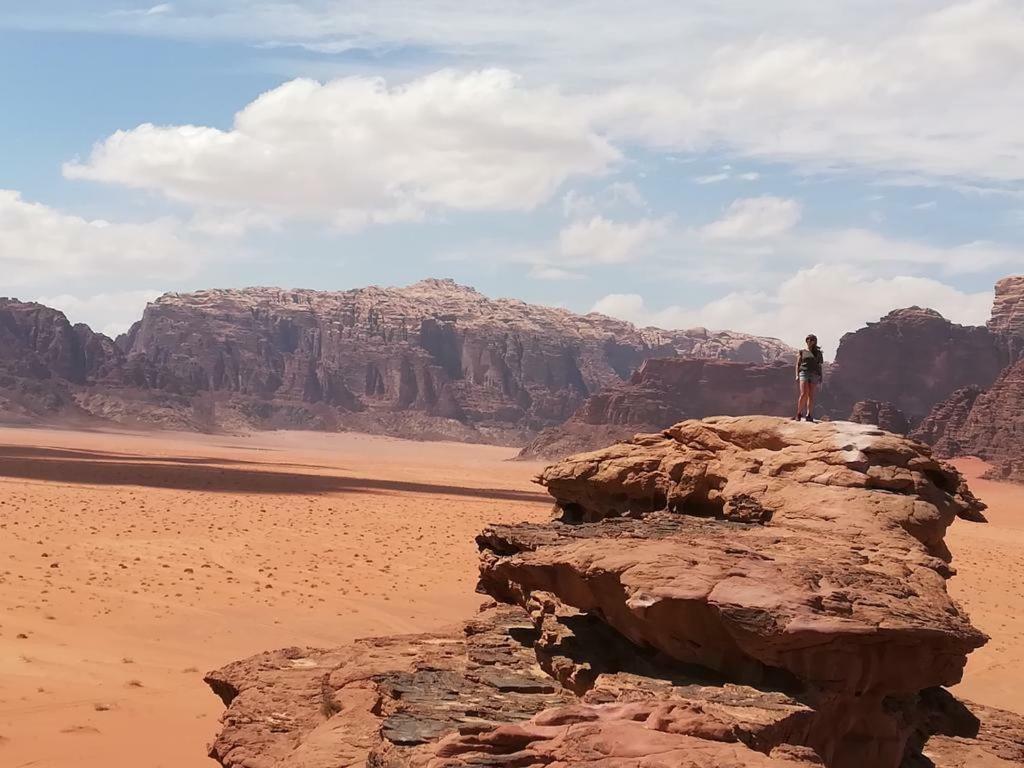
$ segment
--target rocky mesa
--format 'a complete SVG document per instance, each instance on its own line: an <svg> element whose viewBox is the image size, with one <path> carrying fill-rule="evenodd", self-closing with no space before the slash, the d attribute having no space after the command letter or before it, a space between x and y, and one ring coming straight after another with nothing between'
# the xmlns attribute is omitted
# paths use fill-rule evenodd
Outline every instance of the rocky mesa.
<svg viewBox="0 0 1024 768"><path fill-rule="evenodd" d="M206 678L228 707L211 755L227 768L566 766L621 768L804 766L900 768L1020 765L1024 762L1024 718L954 700L943 688L959 681L968 654L987 641L945 590L953 571L943 534L957 518L981 522L983 508L954 469L933 458L923 445L870 427L841 421L814 425L767 417L721 417L691 422L556 463L538 477L556 502L556 519L549 523L489 527L479 535L480 589L495 600L457 630L431 635L366 640L337 650L287 649L229 665Z"/></svg>
<svg viewBox="0 0 1024 768"><path fill-rule="evenodd" d="M448 280L427 280L405 288L366 288L342 292L260 288L165 295L148 306L141 320L115 344L82 326L72 329L62 314L42 307L7 300L9 333L0 350L6 364L27 380L45 379L70 383L72 405L84 414L116 421L209 430L278 427L331 429L346 428L408 436L523 443L540 429L566 420L589 395L626 378L650 356L687 356L767 363L792 356L792 350L779 341L728 332L646 329L596 314L582 315L507 299L493 299Z"/></svg>

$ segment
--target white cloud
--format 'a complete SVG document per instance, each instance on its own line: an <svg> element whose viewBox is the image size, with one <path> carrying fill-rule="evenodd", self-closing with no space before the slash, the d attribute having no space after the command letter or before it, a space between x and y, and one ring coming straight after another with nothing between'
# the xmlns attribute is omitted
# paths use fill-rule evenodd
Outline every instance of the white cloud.
<svg viewBox="0 0 1024 768"><path fill-rule="evenodd" d="M833 355L843 334L880 318L895 308L917 305L935 309L954 322L979 325L987 320L991 308L992 292L967 293L933 279L913 276L874 277L860 269L840 264L820 264L799 271L775 286L759 291L735 292L699 307L670 306L651 310L640 295L609 295L595 304L594 309L638 324L674 328L701 326L729 329L779 338L797 347L809 331L817 334L827 354Z"/></svg>
<svg viewBox="0 0 1024 768"><path fill-rule="evenodd" d="M207 207L239 209L269 216L326 220L339 227L354 228L370 223L418 219L431 209L492 210L526 210L546 201L571 176L603 174L620 156L616 150L593 131L573 103L552 88L528 89L508 71L489 70L463 74L445 70L390 89L382 79L355 77L325 83L297 79L268 92L239 112L231 130L194 126L162 127L148 124L114 134L96 146L88 160L65 164L65 176L158 191L173 199Z"/></svg>
<svg viewBox="0 0 1024 768"><path fill-rule="evenodd" d="M37 297L35 301L63 312L72 323L85 322L95 330L103 333L113 338L126 331L135 321L139 320L146 305L161 295L161 291L149 289L107 292L84 296L78 296L70 294Z"/></svg>
<svg viewBox="0 0 1024 768"><path fill-rule="evenodd" d="M736 199L729 207L722 218L707 225L702 230L702 236L714 240L754 240L778 236L792 229L800 220L802 213L801 205L794 200L769 196Z"/></svg>
<svg viewBox="0 0 1024 768"><path fill-rule="evenodd" d="M22 285L45 279L65 279L85 275L180 277L193 269L202 255L196 243L183 239L179 233L180 225L173 220L163 219L146 223L112 223L102 220L90 220L67 214L41 204L25 201L18 192L0 189L0 270L5 284Z"/></svg>
<svg viewBox="0 0 1024 768"><path fill-rule="evenodd" d="M728 180L731 174L724 172L719 173L695 177L694 180L697 184L704 185L719 183Z"/></svg>
<svg viewBox="0 0 1024 768"><path fill-rule="evenodd" d="M589 219L573 222L562 230L559 237L559 253L564 262L574 264L620 264L634 260L643 255L647 246L667 232L669 223L663 219L643 219L632 222L616 222L598 215Z"/></svg>

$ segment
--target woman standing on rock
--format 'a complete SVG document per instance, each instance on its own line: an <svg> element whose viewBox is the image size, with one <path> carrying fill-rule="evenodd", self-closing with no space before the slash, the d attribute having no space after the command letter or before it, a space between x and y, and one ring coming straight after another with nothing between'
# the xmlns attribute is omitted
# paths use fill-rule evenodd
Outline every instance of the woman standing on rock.
<svg viewBox="0 0 1024 768"><path fill-rule="evenodd" d="M813 333L805 338L806 349L800 350L796 363L796 377L799 384L799 394L795 419L799 421L806 412L807 421L814 422L813 412L815 395L823 375L823 353L817 342L817 338Z"/></svg>

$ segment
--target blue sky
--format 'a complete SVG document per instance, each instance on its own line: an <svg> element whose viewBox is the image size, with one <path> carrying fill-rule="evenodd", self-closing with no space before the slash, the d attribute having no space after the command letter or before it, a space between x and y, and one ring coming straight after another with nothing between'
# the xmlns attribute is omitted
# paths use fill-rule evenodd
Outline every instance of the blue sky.
<svg viewBox="0 0 1024 768"><path fill-rule="evenodd" d="M7 149L0 167L0 294L44 300L111 334L129 325L149 299L165 291L261 284L338 289L448 275L488 293L585 310L597 309L644 325L725 327L781 337L795 344L811 329L833 350L840 334L901 305L929 304L959 322L984 322L996 278L1024 270L1024 4L1017 0L818 2L636 2L402 2L198 0L167 3L43 0L17 10L0 9L0 66L13 75L0 80L0 140Z"/></svg>

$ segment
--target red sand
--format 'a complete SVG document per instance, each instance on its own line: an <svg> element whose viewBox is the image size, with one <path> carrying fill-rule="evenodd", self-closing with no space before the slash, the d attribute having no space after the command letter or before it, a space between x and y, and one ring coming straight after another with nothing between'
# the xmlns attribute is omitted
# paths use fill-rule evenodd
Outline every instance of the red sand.
<svg viewBox="0 0 1024 768"><path fill-rule="evenodd" d="M204 746L215 731L222 707L200 678L205 670L272 647L339 644L357 636L423 630L452 624L470 614L481 600L473 591L477 558L472 536L486 523L545 518L551 504L530 481L540 465L508 462L514 450L478 446L414 443L357 435L272 432L245 438L0 429L0 764L6 768L111 768L136 764L151 768L209 768ZM950 587L993 641L972 657L961 695L1024 713L1024 489L974 479L983 465L968 460L959 465L972 476L972 487L991 505L989 526L956 523L948 539L961 574Z"/></svg>
<svg viewBox="0 0 1024 768"><path fill-rule="evenodd" d="M452 624L472 613L482 600L474 593L476 558L473 536L487 521L544 518L551 504L529 480L539 467L506 461L515 451L477 446L414 443L354 435L275 433L245 438L116 434L0 429L0 764L6 768L110 768L137 764L149 768L209 768L205 750L223 707L202 681L204 671L259 651L292 645L337 645L358 636L416 631Z"/></svg>

